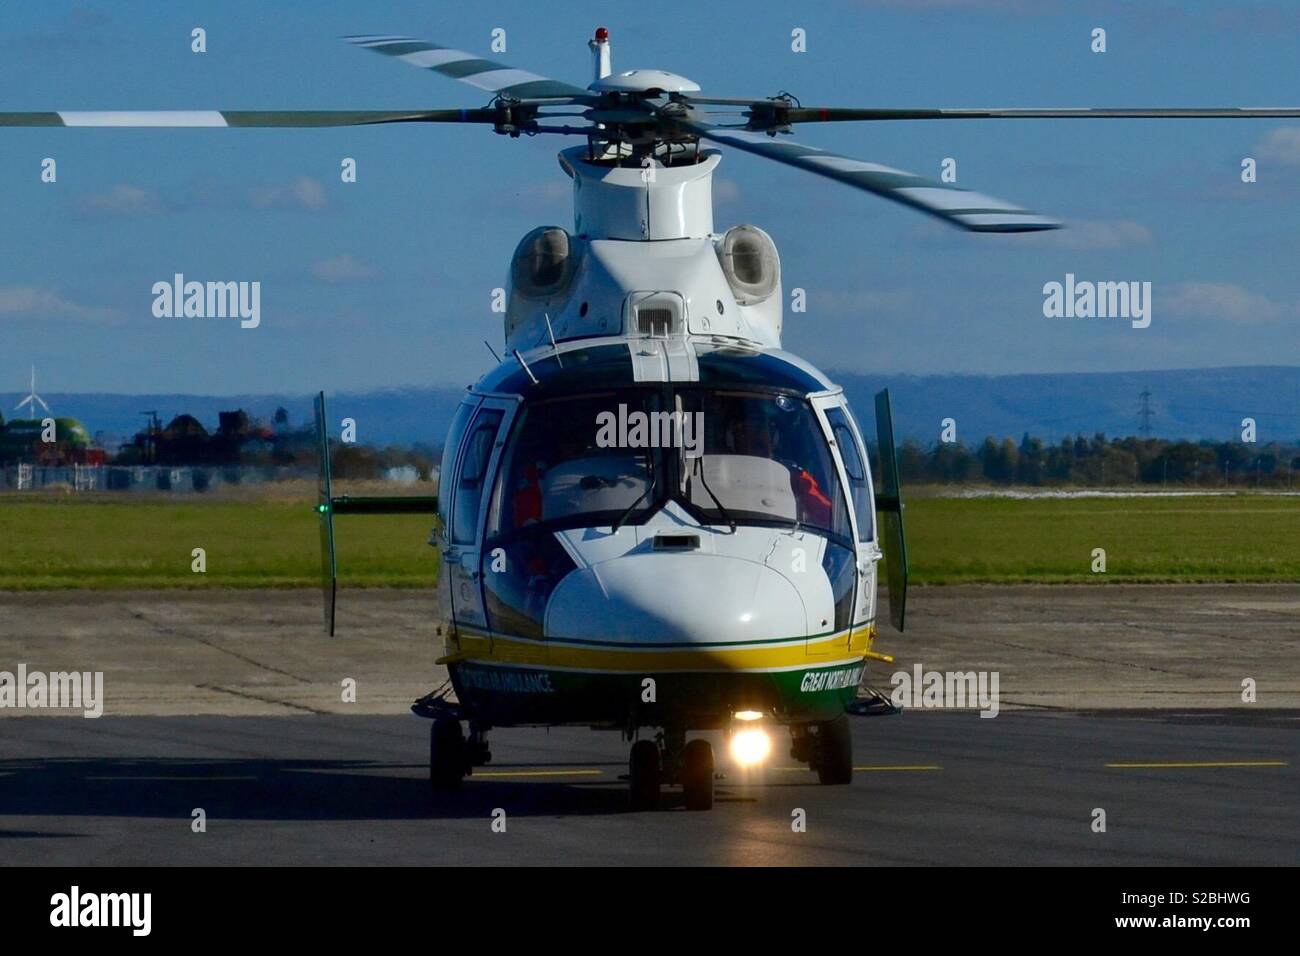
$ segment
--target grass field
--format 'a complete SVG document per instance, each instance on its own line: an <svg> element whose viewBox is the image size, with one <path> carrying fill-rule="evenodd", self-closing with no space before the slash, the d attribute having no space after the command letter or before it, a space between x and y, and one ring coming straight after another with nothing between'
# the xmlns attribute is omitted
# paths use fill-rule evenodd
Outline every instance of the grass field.
<svg viewBox="0 0 1300 956"><path fill-rule="evenodd" d="M1300 581L1300 498L1244 495L1235 497L1079 499L954 499L916 496L906 512L913 583L1040 582L1044 583ZM76 588L301 587L319 583L318 523L309 500L185 501L0 496L0 590ZM337 517L341 585L423 587L435 580L437 552L427 545L431 519L425 516ZM1107 574L1091 573L1093 548L1106 550ZM207 573L192 572L192 549L205 548Z"/></svg>

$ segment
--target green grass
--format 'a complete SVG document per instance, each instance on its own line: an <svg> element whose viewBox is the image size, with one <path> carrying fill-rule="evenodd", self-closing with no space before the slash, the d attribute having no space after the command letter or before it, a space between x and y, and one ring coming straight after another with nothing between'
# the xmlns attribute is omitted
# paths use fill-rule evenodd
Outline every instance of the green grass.
<svg viewBox="0 0 1300 956"><path fill-rule="evenodd" d="M1300 581L1300 498L1242 496L1181 498L1037 500L913 498L906 509L913 583ZM319 583L317 518L306 500L194 501L21 497L0 498L0 589L228 587L311 587ZM424 516L344 516L337 519L340 579L342 586L427 587L435 578L438 554L426 544L432 519ZM1091 574L1092 550L1099 547L1107 551L1107 574ZM206 550L207 574L191 572L191 551L198 546Z"/></svg>
<svg viewBox="0 0 1300 956"><path fill-rule="evenodd" d="M320 585L318 520L310 501L197 502L193 503L103 501L81 498L33 501L0 500L0 589L98 588L304 587ZM340 582L343 586L427 586L434 581L439 557L427 543L433 517L420 515L342 516L335 518ZM193 548L206 549L206 574L191 571Z"/></svg>
<svg viewBox="0 0 1300 956"><path fill-rule="evenodd" d="M977 582L1245 582L1300 581L1300 497L1238 496L1232 497L1069 499L913 499L907 506L908 547L913 581L935 584ZM1097 547L1106 551L1106 574L1091 573L1092 551Z"/></svg>

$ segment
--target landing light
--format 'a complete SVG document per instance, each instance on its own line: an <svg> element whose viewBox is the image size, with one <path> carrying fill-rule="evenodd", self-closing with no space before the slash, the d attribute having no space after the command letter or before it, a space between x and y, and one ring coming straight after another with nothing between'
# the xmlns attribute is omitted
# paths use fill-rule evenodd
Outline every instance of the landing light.
<svg viewBox="0 0 1300 956"><path fill-rule="evenodd" d="M753 710L743 710L735 713L734 718L740 721L753 721L761 719L763 713Z"/></svg>
<svg viewBox="0 0 1300 956"><path fill-rule="evenodd" d="M736 763L744 767L755 766L765 761L771 751L771 741L766 731L760 728L754 727L739 731L732 736L730 745L732 756Z"/></svg>

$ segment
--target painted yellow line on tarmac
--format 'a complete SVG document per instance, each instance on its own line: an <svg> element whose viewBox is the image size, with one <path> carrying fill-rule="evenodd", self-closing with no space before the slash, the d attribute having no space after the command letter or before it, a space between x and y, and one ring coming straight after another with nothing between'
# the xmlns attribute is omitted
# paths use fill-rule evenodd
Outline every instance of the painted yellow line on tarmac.
<svg viewBox="0 0 1300 956"><path fill-rule="evenodd" d="M1183 762L1118 763L1106 763L1105 767L1113 769L1190 769L1213 768L1240 768L1285 767L1289 764L1285 761L1187 761Z"/></svg>
<svg viewBox="0 0 1300 956"><path fill-rule="evenodd" d="M474 771L471 776L475 778L482 777L538 777L587 776L602 775L603 771L596 769L569 769L567 770L523 771Z"/></svg>

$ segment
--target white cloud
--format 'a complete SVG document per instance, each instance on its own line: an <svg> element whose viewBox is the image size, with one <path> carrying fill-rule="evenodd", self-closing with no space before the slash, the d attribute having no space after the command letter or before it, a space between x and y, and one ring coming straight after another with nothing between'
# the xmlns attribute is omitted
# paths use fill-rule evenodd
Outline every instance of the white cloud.
<svg viewBox="0 0 1300 956"><path fill-rule="evenodd" d="M106 320L116 318L119 314L113 309L83 305L67 298L56 290L27 286L0 286L0 317L34 318L41 319L68 318L95 320Z"/></svg>
<svg viewBox="0 0 1300 956"><path fill-rule="evenodd" d="M1245 323L1269 321L1278 317L1284 310L1266 296L1253 293L1241 286L1230 283L1189 282L1176 285L1169 294L1156 287L1153 296L1161 310L1188 317L1224 320Z"/></svg>
<svg viewBox="0 0 1300 956"><path fill-rule="evenodd" d="M267 185L251 188L248 192L249 203L256 209L295 209L309 211L318 211L327 207L328 199L324 185L316 177L300 176L287 183Z"/></svg>
<svg viewBox="0 0 1300 956"><path fill-rule="evenodd" d="M377 276L377 270L355 258L351 253L344 253L337 256L318 261L311 266L312 275L326 283L337 284L364 281Z"/></svg>
<svg viewBox="0 0 1300 956"><path fill-rule="evenodd" d="M1062 229L1033 234L1030 238L1045 245L1078 251L1116 250L1150 243L1153 237L1149 229L1140 223L1129 220L1065 220Z"/></svg>
<svg viewBox="0 0 1300 956"><path fill-rule="evenodd" d="M116 184L108 192L93 194L77 201L77 210L83 217L128 218L156 215L164 211L164 205L156 193L139 186L128 184Z"/></svg>
<svg viewBox="0 0 1300 956"><path fill-rule="evenodd" d="M1300 166L1300 127L1280 127L1269 132L1254 148L1254 155L1257 160L1268 161L1291 167Z"/></svg>

